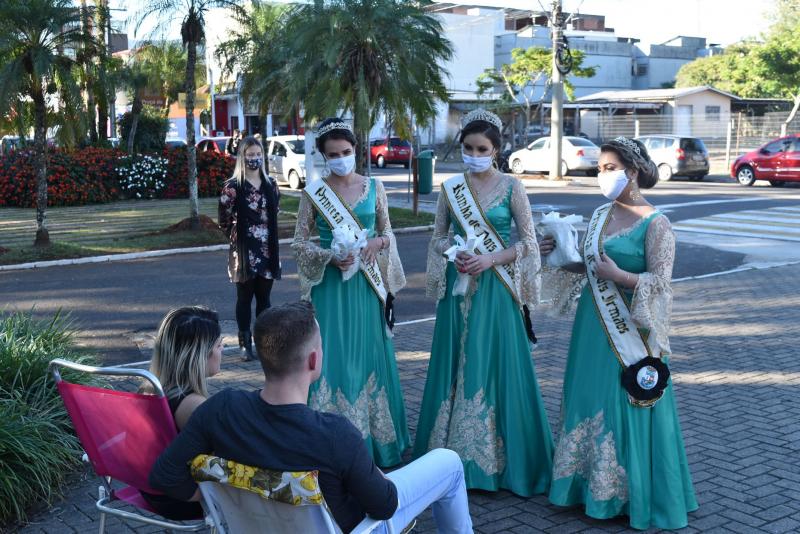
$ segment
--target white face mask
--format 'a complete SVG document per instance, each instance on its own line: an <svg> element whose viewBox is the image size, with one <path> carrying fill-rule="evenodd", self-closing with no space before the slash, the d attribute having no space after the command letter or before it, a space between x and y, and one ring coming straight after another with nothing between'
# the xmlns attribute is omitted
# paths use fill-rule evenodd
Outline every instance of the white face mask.
<svg viewBox="0 0 800 534"><path fill-rule="evenodd" d="M462 158L464 163L471 172L479 173L488 170L492 166L493 160L493 156L477 157L470 156L462 151Z"/></svg>
<svg viewBox="0 0 800 534"><path fill-rule="evenodd" d="M355 154L349 155L334 159L329 159L327 162L332 173L338 176L347 176L352 173L355 167Z"/></svg>
<svg viewBox="0 0 800 534"><path fill-rule="evenodd" d="M598 183L602 193L605 197L612 201L617 199L628 184L629 180L624 169L620 169L612 171L602 172L598 174Z"/></svg>

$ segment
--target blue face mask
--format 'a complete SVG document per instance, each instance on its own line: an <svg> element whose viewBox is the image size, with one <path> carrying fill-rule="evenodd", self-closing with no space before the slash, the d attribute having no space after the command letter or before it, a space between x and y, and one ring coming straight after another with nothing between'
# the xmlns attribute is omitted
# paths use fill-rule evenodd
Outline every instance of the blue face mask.
<svg viewBox="0 0 800 534"><path fill-rule="evenodd" d="M353 171L355 167L355 154L349 155L334 159L329 159L327 162L332 173L338 176L349 176Z"/></svg>
<svg viewBox="0 0 800 534"><path fill-rule="evenodd" d="M471 172L479 173L488 170L492 166L493 160L493 156L475 157L468 155L462 151L462 158L464 163Z"/></svg>
<svg viewBox="0 0 800 534"><path fill-rule="evenodd" d="M256 170L260 169L263 165L263 158L246 158L245 161L247 168L251 170Z"/></svg>

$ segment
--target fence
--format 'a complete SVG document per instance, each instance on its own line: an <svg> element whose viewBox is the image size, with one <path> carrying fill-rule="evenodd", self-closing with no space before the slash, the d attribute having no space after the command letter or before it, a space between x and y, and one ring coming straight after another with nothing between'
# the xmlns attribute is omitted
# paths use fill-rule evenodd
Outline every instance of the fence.
<svg viewBox="0 0 800 534"><path fill-rule="evenodd" d="M633 137L664 134L698 137L703 140L709 152L713 173L727 173L733 160L740 155L755 149L780 136L788 113L771 113L758 117L749 116L742 113L729 114L690 115L686 116L672 115L636 115L582 117L580 130L599 144L618 136ZM796 118L786 127L786 133L795 133L800 131L800 118Z"/></svg>

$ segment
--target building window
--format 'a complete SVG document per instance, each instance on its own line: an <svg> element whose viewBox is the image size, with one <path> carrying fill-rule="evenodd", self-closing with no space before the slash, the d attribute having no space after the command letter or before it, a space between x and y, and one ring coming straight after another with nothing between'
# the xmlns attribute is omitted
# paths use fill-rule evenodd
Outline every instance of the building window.
<svg viewBox="0 0 800 534"><path fill-rule="evenodd" d="M638 64L636 67L636 76L639 77L646 76L648 73L648 65L646 64Z"/></svg>
<svg viewBox="0 0 800 534"><path fill-rule="evenodd" d="M705 112L707 121L720 121L721 106L705 106Z"/></svg>

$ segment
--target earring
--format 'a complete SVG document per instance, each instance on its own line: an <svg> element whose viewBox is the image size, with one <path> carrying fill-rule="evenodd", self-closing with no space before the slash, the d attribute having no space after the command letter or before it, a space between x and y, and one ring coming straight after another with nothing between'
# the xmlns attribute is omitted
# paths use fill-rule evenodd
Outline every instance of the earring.
<svg viewBox="0 0 800 534"><path fill-rule="evenodd" d="M631 187L629 192L629 196L632 201L637 201L641 199L641 194L639 190L637 185L634 184L633 180L630 181Z"/></svg>

